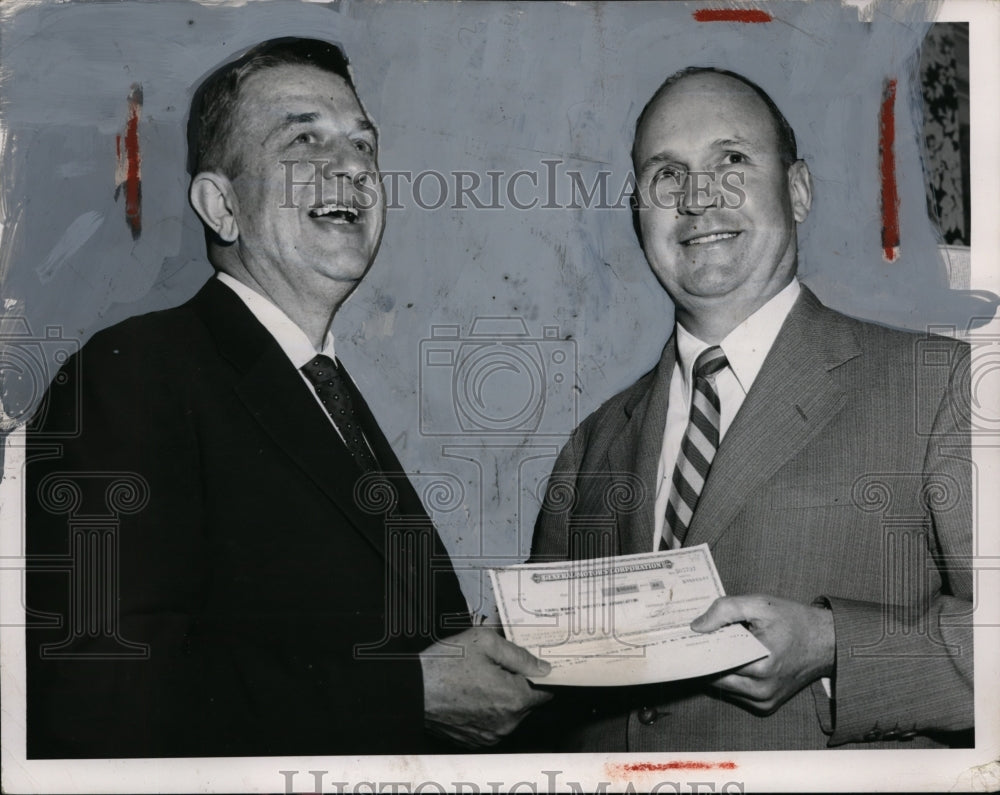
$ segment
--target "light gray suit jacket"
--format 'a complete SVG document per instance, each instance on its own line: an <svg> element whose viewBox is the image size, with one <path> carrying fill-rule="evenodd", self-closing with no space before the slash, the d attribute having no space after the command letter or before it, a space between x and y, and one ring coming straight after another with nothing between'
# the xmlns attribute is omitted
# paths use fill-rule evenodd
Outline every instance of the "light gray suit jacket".
<svg viewBox="0 0 1000 795"><path fill-rule="evenodd" d="M571 750L683 751L847 747L928 747L970 743L973 723L972 589L972 467L969 450L969 347L950 339L897 331L846 317L825 307L804 288L717 453L684 544L709 544L727 594L771 594L807 603L823 599L834 611L837 653L832 702L817 681L766 717L725 701L702 680L601 691L563 690L562 702L584 707L566 738ZM532 561L651 551L657 471L676 347L671 337L657 368L603 405L577 428L557 460L533 540Z"/></svg>

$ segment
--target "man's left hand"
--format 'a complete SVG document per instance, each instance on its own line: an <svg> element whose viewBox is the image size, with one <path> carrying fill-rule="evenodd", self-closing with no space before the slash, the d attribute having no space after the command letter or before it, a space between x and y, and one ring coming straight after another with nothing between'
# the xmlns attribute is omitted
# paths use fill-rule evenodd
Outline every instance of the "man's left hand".
<svg viewBox="0 0 1000 795"><path fill-rule="evenodd" d="M832 675L836 657L835 636L832 612L826 608L808 605L768 595L749 595L718 598L705 613L692 622L691 629L700 632L710 632L732 623L743 623L770 650L770 656L720 676L711 683L724 692L727 698L757 713L767 715L772 713L793 695L817 679Z"/></svg>

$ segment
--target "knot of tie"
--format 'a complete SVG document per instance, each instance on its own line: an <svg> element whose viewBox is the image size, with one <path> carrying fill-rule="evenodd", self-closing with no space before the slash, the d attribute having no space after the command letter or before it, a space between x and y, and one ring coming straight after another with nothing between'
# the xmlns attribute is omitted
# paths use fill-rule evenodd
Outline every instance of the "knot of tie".
<svg viewBox="0 0 1000 795"><path fill-rule="evenodd" d="M315 387L334 379L336 371L338 370L337 364L329 357L323 354L318 354L311 360L302 366L301 370Z"/></svg>
<svg viewBox="0 0 1000 795"><path fill-rule="evenodd" d="M707 378L717 373L727 366L728 362L725 354L720 346L713 346L708 348L699 355L695 363L694 372L696 378Z"/></svg>

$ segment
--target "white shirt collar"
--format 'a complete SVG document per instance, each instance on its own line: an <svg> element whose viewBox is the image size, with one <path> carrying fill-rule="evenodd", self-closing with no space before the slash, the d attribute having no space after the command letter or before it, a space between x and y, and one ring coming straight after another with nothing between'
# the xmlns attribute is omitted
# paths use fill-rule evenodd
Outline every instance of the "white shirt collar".
<svg viewBox="0 0 1000 795"><path fill-rule="evenodd" d="M307 336L279 307L262 295L228 274L220 271L216 276L218 280L234 291L256 318L274 338L294 366L299 369L313 358L318 353ZM328 330L321 353L335 359L333 334Z"/></svg>
<svg viewBox="0 0 1000 795"><path fill-rule="evenodd" d="M785 320L801 291L798 279L794 277L789 284L729 333L719 344L726 356L731 369L745 394L750 389ZM685 389L690 389L691 374L697 357L710 346L689 332L677 322L677 350Z"/></svg>

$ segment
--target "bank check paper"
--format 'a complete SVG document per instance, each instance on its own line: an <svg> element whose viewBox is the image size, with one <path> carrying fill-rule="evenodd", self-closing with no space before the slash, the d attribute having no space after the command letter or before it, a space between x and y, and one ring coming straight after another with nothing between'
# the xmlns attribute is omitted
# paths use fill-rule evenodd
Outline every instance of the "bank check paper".
<svg viewBox="0 0 1000 795"><path fill-rule="evenodd" d="M551 673L538 679L539 684L589 686L628 685L671 681L721 672L768 656L767 648L742 625L729 625L709 634L691 631L688 624L725 593L708 547L704 544L678 550L578 561L519 565L489 570L506 637L552 665Z"/></svg>

